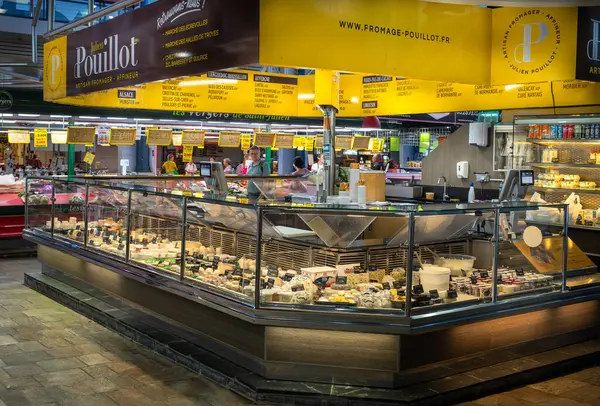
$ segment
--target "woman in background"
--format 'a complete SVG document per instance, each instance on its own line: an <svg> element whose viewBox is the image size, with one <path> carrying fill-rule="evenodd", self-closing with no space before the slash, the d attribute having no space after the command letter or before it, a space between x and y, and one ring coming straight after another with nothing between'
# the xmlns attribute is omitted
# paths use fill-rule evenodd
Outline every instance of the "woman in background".
<svg viewBox="0 0 600 406"><path fill-rule="evenodd" d="M168 157L167 161L163 163L162 168L167 175L176 175L178 174L177 170L177 166L175 162L175 158L173 154L169 154Z"/></svg>

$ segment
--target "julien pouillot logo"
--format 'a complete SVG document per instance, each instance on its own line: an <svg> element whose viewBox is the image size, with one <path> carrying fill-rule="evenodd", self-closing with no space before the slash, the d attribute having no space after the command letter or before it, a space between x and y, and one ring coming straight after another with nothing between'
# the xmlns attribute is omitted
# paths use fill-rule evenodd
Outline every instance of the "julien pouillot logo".
<svg viewBox="0 0 600 406"><path fill-rule="evenodd" d="M594 61L600 61L599 49L600 47L600 21L592 19L589 20L592 22L592 37L587 43L587 56L589 60Z"/></svg>
<svg viewBox="0 0 600 406"><path fill-rule="evenodd" d="M554 16L536 9L520 12L509 24L503 36L502 50L503 56L507 61L511 69L518 73L526 75L540 72L549 67L557 57L561 41L560 28L558 19Z"/></svg>

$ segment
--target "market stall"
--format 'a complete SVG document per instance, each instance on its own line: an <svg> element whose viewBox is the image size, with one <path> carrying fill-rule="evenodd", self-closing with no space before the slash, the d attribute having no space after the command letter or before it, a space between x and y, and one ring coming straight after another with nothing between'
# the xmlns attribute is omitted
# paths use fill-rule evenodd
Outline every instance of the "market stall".
<svg viewBox="0 0 600 406"><path fill-rule="evenodd" d="M510 358L504 348L525 343L533 349L542 338L547 343L539 352L580 340L587 332L589 319L557 323L542 314L578 306L587 314L587 301L595 301L600 290L597 268L568 237L568 222L563 220L561 232L545 233L527 223L532 214L545 211L564 213L564 206L514 202L497 204L412 206L408 205L371 206L268 203L255 206L242 197L223 196L218 193L190 194L164 188L164 178L148 178L141 184L113 179L88 177L69 179L28 179L28 186L54 184L54 191L68 190L83 196L82 211L56 204L44 212L29 204L25 238L39 244L38 255L45 273L67 283L72 277L134 302L174 320L202 335L205 347L221 356L268 379L323 383L333 377L350 385L394 387L405 385L420 368L477 356L482 347L475 344L496 335L494 327L518 316L525 322L515 332L504 331L505 341L486 344L485 349ZM464 328L476 328L484 335L465 339L465 346L431 352L429 339L448 340ZM335 344L351 338L360 345L361 353L351 352ZM311 343L332 341L326 357L319 355L321 347L311 348ZM363 351L381 355L363 359ZM201 322L210 312L210 324ZM384 361L400 357L401 363Z"/></svg>

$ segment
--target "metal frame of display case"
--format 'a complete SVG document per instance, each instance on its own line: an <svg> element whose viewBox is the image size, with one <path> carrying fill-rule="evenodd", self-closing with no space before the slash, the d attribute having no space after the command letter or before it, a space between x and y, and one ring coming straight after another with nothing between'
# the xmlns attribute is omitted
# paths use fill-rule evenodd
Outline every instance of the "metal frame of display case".
<svg viewBox="0 0 600 406"><path fill-rule="evenodd" d="M567 249L563 250L561 290L554 292L499 299L497 287L499 234L499 217L517 211L535 210L543 206L524 203L467 205L463 208L453 208L395 211L375 211L366 209L341 207L296 207L251 205L228 201L177 195L132 187L105 186L108 180L123 180L123 178L57 178L29 177L26 182L43 181L52 182L52 212L50 233L32 228L27 221L24 238L60 251L142 282L252 323L273 326L296 326L334 330L409 334L444 328L449 326L517 314L600 298L600 283L571 290L567 289ZM307 213L313 215L404 217L408 219L408 240L390 248L407 250L406 285L412 287L412 273L415 250L420 249L415 243L415 221L420 216L472 213L476 215L481 211L492 213L495 220L493 239L492 297L485 303L479 300L469 305L444 304L416 309L411 306L411 289L407 289L405 310L330 307L326 309L317 305L274 305L261 303L260 296L261 263L265 244L274 239L264 237L265 214L272 213L292 214ZM261 243L256 245L255 257L256 267L254 300L240 300L243 295L202 282L191 284L184 278L186 236L190 221L186 210L188 203L195 201L254 211L257 216L256 235L213 227L214 232L234 232L234 244L241 235ZM90 187L101 186L127 193L127 240L126 255L121 257L89 247L87 238L81 243L55 238L54 225L56 210L54 195L57 181L70 183L85 189L85 214L88 212ZM169 220L181 221L182 253L181 271L178 277L132 260L129 255L129 243L132 225L131 217L137 212L132 206L132 193L141 193L180 201L181 218ZM564 205L550 205L564 210L563 245L568 246L568 207ZM340 253L342 249L292 241L299 246L311 250L329 250ZM381 245L350 249L367 251L365 258L369 261L369 250L383 249ZM142 177L147 181L175 180L162 177ZM84 217L86 235L88 228L88 215ZM26 212L30 208L26 202ZM125 177L134 180L139 178Z"/></svg>

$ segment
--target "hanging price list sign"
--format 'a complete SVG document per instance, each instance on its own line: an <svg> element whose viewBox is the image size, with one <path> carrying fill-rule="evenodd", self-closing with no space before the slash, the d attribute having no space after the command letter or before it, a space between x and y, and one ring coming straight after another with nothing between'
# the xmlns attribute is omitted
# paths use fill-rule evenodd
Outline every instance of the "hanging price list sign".
<svg viewBox="0 0 600 406"><path fill-rule="evenodd" d="M184 130L182 136L182 146L195 146L200 148L204 148L205 136L205 131L197 130Z"/></svg>
<svg viewBox="0 0 600 406"><path fill-rule="evenodd" d="M34 128L34 148L46 148L48 145L48 137L47 139L48 130L46 129L40 129L36 128L35 130Z"/></svg>

